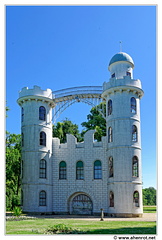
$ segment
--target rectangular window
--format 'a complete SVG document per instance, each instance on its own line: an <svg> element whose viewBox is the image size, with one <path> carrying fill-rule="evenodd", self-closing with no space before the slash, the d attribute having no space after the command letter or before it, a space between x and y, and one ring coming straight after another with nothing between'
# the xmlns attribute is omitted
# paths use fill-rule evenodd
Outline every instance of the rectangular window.
<svg viewBox="0 0 162 240"><path fill-rule="evenodd" d="M45 191L41 191L39 195L39 206L46 206L46 192Z"/></svg>
<svg viewBox="0 0 162 240"><path fill-rule="evenodd" d="M59 175L59 179L66 179L66 167L60 167Z"/></svg>
<svg viewBox="0 0 162 240"><path fill-rule="evenodd" d="M95 166L94 173L94 179L102 179L102 171L101 166Z"/></svg>
<svg viewBox="0 0 162 240"><path fill-rule="evenodd" d="M83 167L78 167L77 170L76 175L76 179L79 180L83 180L84 178L84 174Z"/></svg>

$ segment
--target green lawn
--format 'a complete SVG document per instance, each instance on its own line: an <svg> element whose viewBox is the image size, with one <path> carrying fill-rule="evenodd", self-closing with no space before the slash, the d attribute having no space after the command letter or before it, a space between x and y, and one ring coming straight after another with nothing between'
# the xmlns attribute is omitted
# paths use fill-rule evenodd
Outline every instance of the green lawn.
<svg viewBox="0 0 162 240"><path fill-rule="evenodd" d="M108 221L90 220L57 219L44 218L44 219L25 220L15 221L6 221L6 234L43 234L45 230L46 229L50 226L52 226L58 224L64 224L69 227L73 229L77 229L79 234L79 231L83 232L87 234L156 234L156 222L124 221Z"/></svg>
<svg viewBox="0 0 162 240"><path fill-rule="evenodd" d="M156 213L156 206L144 206L143 208L143 212L146 213Z"/></svg>

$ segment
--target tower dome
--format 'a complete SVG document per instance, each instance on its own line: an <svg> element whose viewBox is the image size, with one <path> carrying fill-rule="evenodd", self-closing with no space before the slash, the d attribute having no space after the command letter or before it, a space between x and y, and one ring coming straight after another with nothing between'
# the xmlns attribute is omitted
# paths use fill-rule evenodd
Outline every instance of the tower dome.
<svg viewBox="0 0 162 240"><path fill-rule="evenodd" d="M122 61L131 63L132 65L132 67L134 67L134 63L132 58L131 57L131 56L126 53L122 52L118 52L120 53L115 54L111 59L109 63L109 66L114 63Z"/></svg>
<svg viewBox="0 0 162 240"><path fill-rule="evenodd" d="M129 54L122 52L118 52L120 53L115 54L111 59L108 66L108 70L110 71L112 79L114 77L118 79L124 78L124 76L131 76L129 77L133 78L133 72L134 64L133 60Z"/></svg>

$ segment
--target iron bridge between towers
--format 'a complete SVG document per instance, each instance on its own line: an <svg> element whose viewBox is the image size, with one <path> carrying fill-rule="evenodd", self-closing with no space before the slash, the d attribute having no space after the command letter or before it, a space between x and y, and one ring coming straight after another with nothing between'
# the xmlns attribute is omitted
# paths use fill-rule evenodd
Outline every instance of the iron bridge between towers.
<svg viewBox="0 0 162 240"><path fill-rule="evenodd" d="M63 89L51 92L53 93L53 100L55 104L54 114L53 117L53 121L56 122L56 120L60 115L62 112L75 103L83 102L84 103L97 108L97 107L101 102L105 102L104 101L101 96L103 89L102 91L102 86L82 86L78 87L75 87ZM102 115L105 119L105 116L104 109L100 108L98 108L98 110Z"/></svg>

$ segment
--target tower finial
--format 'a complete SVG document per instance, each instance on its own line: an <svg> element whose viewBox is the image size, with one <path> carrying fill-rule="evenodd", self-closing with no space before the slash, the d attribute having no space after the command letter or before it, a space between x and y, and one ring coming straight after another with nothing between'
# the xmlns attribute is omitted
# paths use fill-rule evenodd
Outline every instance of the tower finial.
<svg viewBox="0 0 162 240"><path fill-rule="evenodd" d="M122 52L122 41L119 41L120 47L120 52Z"/></svg>

